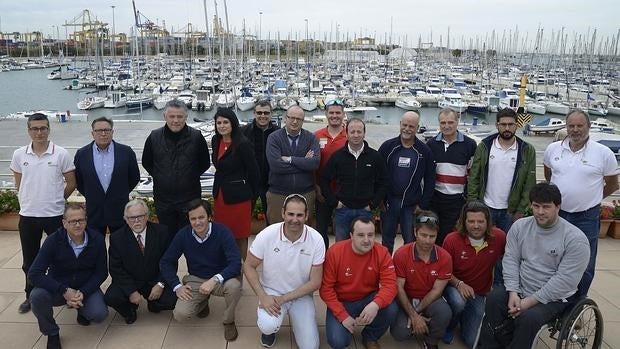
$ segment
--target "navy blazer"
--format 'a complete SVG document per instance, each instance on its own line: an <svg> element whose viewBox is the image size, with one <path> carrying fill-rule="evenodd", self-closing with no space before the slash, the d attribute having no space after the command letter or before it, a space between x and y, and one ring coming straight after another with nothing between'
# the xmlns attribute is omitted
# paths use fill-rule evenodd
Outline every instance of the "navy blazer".
<svg viewBox="0 0 620 349"><path fill-rule="evenodd" d="M106 193L104 191L96 172L93 160L93 141L76 152L74 159L77 189L86 198L86 210L89 226L97 228L108 226L122 226L124 222L123 216L125 204L128 202L130 193L139 182L140 174L135 153L129 146L114 142L114 167L110 184Z"/></svg>

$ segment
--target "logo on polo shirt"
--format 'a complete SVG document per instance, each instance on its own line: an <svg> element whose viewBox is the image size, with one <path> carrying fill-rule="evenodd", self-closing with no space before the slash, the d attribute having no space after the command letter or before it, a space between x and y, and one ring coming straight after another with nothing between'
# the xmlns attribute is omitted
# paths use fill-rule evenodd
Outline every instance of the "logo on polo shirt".
<svg viewBox="0 0 620 349"><path fill-rule="evenodd" d="M412 267L413 268L410 268L409 272L412 273L416 272L414 271L416 270Z"/></svg>
<svg viewBox="0 0 620 349"><path fill-rule="evenodd" d="M277 247L275 247L273 251L277 253L278 252L281 250Z"/></svg>
<svg viewBox="0 0 620 349"><path fill-rule="evenodd" d="M29 164L26 160L23 164L23 166L28 166Z"/></svg>
<svg viewBox="0 0 620 349"><path fill-rule="evenodd" d="M347 276L348 277L354 275L351 272L351 268L349 267L348 266L345 270L345 276Z"/></svg>
<svg viewBox="0 0 620 349"><path fill-rule="evenodd" d="M436 276L434 277L438 276L438 272L435 270L431 270L430 272L431 276Z"/></svg>
<svg viewBox="0 0 620 349"><path fill-rule="evenodd" d="M308 256L311 256L311 253L305 251L305 249L301 249L300 252L300 254Z"/></svg>

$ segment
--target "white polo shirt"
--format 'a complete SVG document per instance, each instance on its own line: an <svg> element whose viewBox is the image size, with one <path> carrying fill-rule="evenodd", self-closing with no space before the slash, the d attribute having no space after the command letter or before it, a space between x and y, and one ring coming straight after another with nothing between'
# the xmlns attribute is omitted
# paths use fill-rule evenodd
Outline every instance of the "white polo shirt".
<svg viewBox="0 0 620 349"><path fill-rule="evenodd" d="M18 148L13 154L10 169L22 175L18 194L20 209L19 215L31 217L55 217L63 214L65 203L64 193L65 183L63 174L75 170L72 159L67 151L63 148L54 144L50 141L47 150L39 157L32 151L32 144Z"/></svg>
<svg viewBox="0 0 620 349"><path fill-rule="evenodd" d="M489 150L488 171L484 197L484 203L491 208L498 209L506 209L508 206L508 201L512 185L512 182L516 167L518 152L518 144L516 140L509 148L505 149L501 146L496 138L493 142Z"/></svg>
<svg viewBox="0 0 620 349"><path fill-rule="evenodd" d="M282 295L298 288L309 281L311 268L323 264L325 256L325 248L322 236L313 228L306 226L300 238L295 243L288 240L283 232L284 223L276 223L267 227L257 235L249 249L250 253L262 261L262 271L260 279L262 286L269 295Z"/></svg>
<svg viewBox="0 0 620 349"><path fill-rule="evenodd" d="M563 141L558 141L549 145L545 151L543 164L552 170L551 183L557 185L562 195L561 209L568 212L581 212L600 204L603 198L604 177L619 174L618 164L614 154L608 147L592 140L588 140L582 148L574 152L570 148L568 138Z"/></svg>

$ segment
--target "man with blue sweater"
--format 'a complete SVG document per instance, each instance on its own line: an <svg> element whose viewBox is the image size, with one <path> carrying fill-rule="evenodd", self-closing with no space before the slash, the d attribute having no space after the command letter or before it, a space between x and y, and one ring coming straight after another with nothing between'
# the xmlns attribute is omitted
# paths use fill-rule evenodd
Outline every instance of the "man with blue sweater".
<svg viewBox="0 0 620 349"><path fill-rule="evenodd" d="M47 238L42 246L29 271L28 276L35 287L31 293L31 304L33 313L36 317L41 332L48 337L47 348L61 348L59 336L59 328L54 318L53 307L63 305L77 310L77 321L80 325L87 326L91 321L100 322L107 318L108 312L100 286L107 277L107 257L104 239L101 234L96 231L86 229L86 216L85 211L79 204L68 204L65 209L62 221L63 226Z"/></svg>
<svg viewBox="0 0 620 349"><path fill-rule="evenodd" d="M226 307L224 312L223 323L225 331L224 336L227 341L232 341L236 339L238 334L235 324L235 309L241 295L241 282L236 278L240 275L241 267L241 255L230 230L224 225L211 222L212 212L211 206L206 200L196 199L189 202L187 208L190 225L181 228L172 241L170 246L161 259L160 266L161 272L168 285L172 287L178 298L173 314L174 318L180 322L188 320L195 316L203 318L209 315L209 297L213 295L225 298ZM181 282L178 277L176 267L181 254L187 261L188 273Z"/></svg>
<svg viewBox="0 0 620 349"><path fill-rule="evenodd" d="M413 241L414 215L421 210L428 210L433 195L435 184L435 166L432 153L429 147L416 137L419 124L420 116L415 112L411 111L403 114L400 123L400 135L384 142L378 150L386 161L388 177L388 190L385 202L385 210L381 213L382 229L382 243L392 254L397 226L400 222L400 230L405 244Z"/></svg>

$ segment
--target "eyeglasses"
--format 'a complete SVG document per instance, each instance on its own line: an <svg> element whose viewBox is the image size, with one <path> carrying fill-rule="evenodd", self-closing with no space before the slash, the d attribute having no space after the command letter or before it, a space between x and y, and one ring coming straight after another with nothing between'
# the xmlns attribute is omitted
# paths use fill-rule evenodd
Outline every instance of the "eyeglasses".
<svg viewBox="0 0 620 349"><path fill-rule="evenodd" d="M29 127L29 130L35 133L44 133L48 131L49 131L49 127Z"/></svg>
<svg viewBox="0 0 620 349"><path fill-rule="evenodd" d="M70 225L75 226L82 225L86 223L86 219L78 219L74 220L69 220L66 222Z"/></svg>
<svg viewBox="0 0 620 349"><path fill-rule="evenodd" d="M146 214L142 214L143 215L130 216L126 216L125 219L131 222L137 222L145 218L146 216Z"/></svg>
<svg viewBox="0 0 620 349"><path fill-rule="evenodd" d="M287 116L287 120L288 119L292 122L300 122L300 123L304 121L304 118L300 118L296 117Z"/></svg>
<svg viewBox="0 0 620 349"><path fill-rule="evenodd" d="M113 132L113 129L109 129L110 128L106 129L94 129L93 132L97 134L109 134Z"/></svg>
<svg viewBox="0 0 620 349"><path fill-rule="evenodd" d="M269 115L273 112L269 111L255 111L254 113L259 116L265 115Z"/></svg>
<svg viewBox="0 0 620 349"><path fill-rule="evenodd" d="M429 216L420 216L416 218L416 222L419 223L429 223L436 224L438 220L437 218Z"/></svg>
<svg viewBox="0 0 620 349"><path fill-rule="evenodd" d="M338 99L332 99L328 101L324 104L327 106L337 105L338 106L344 106L344 104L342 100Z"/></svg>
<svg viewBox="0 0 620 349"><path fill-rule="evenodd" d="M303 195L294 193L296 194L291 194L287 196L284 200L283 204L283 208L285 208L289 201L295 198L302 200L307 206L307 201L305 197Z"/></svg>

